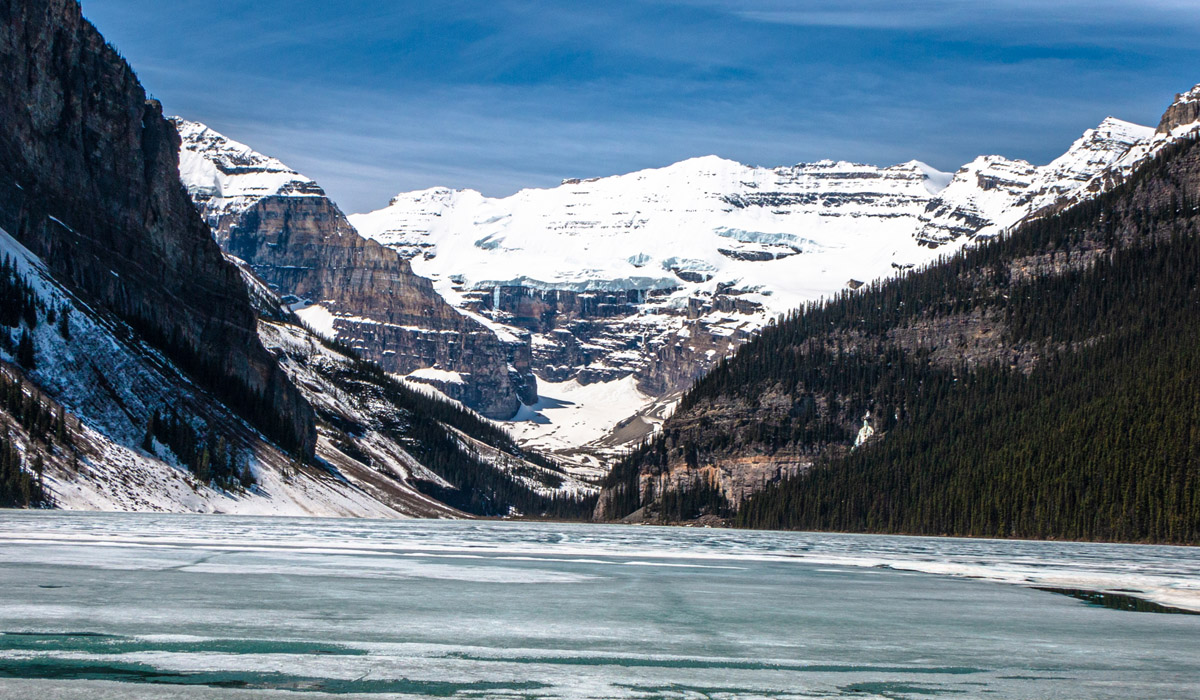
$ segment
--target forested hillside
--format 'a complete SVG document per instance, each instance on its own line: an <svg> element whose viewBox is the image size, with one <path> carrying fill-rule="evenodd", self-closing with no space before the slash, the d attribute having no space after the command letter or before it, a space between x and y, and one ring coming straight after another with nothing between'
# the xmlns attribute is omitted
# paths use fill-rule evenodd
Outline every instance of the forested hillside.
<svg viewBox="0 0 1200 700"><path fill-rule="evenodd" d="M742 526L962 535L1200 542L1200 243L1197 239L1200 149L1192 139L1169 147L1118 187L1086 203L1044 218L922 271L802 310L769 329L691 389L658 440L633 453L612 472L599 515L615 519L649 505L643 515L669 520L695 518L701 511L729 514Z"/></svg>

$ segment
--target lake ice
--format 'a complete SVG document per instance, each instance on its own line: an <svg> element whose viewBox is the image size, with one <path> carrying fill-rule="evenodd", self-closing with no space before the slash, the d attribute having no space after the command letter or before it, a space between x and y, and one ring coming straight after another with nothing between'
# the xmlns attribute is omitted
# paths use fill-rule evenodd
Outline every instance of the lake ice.
<svg viewBox="0 0 1200 700"><path fill-rule="evenodd" d="M1200 698L1200 616L1113 610L1033 587L1113 591L1177 608L1200 610L1200 550L1191 548L498 522L382 521L250 517L0 511L0 698L269 698L278 697L597 698Z"/></svg>

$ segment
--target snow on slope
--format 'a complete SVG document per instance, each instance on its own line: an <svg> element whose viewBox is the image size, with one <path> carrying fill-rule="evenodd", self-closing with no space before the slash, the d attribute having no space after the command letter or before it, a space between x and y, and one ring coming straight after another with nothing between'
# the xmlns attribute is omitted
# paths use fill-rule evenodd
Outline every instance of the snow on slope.
<svg viewBox="0 0 1200 700"><path fill-rule="evenodd" d="M1077 200L1107 190L1133 172L1141 163L1158 155L1165 147L1185 137L1195 138L1200 131L1200 84L1186 92L1177 95L1173 103L1164 114L1159 126L1149 137L1136 144L1110 165L1106 171L1092 177L1086 185L1075 190L1070 199Z"/></svg>
<svg viewBox="0 0 1200 700"><path fill-rule="evenodd" d="M611 382L582 385L575 380L558 383L546 383L540 393L539 404L523 408L524 415L517 417L513 432L520 438L525 438L532 447L552 448L557 444L586 444L602 438L619 422L630 416L622 407L629 405L645 406L653 403L653 398L640 392L632 376ZM540 425L548 426L545 430L538 430Z"/></svg>
<svg viewBox="0 0 1200 700"><path fill-rule="evenodd" d="M55 324L41 322L32 330L38 366L27 377L80 421L76 436L85 449L84 458L70 468L52 459L45 478L59 506L67 509L384 517L395 517L399 514L348 483L307 473L285 477L281 468L288 460L260 441L254 452L253 469L259 485L240 495L221 491L198 482L164 450L162 458L140 449L149 416L157 408L172 406L187 414L191 410L208 411L210 420L223 422L227 429L252 432L241 420L210 406L211 400L185 378L163 356L145 345L125 340L133 335L121 322L96 312L56 283L41 260L0 229L0 257L11 257L42 303L57 310L69 306L70 340L61 337ZM0 350L0 358L10 363L15 359Z"/></svg>
<svg viewBox="0 0 1200 700"><path fill-rule="evenodd" d="M936 211L925 210L942 206L968 208L982 219L973 232L993 233L1068 194L1153 135L1152 129L1109 118L1083 135L1065 154L1044 167L996 156L983 156L954 173L941 173L916 160L887 168L829 161L773 169L753 167L710 156L615 177L567 181L557 188L524 190L504 199L486 198L476 191L439 188L398 195L386 209L349 217L359 231L413 258L414 270L442 281L443 286L484 289L507 285L580 291L600 289L669 289L687 285L678 272L706 278L708 288L725 282L768 292L755 297L775 314L843 288L848 279L869 280L891 273L898 266L921 264L939 255L917 244L917 231L940 220Z"/></svg>
<svg viewBox="0 0 1200 700"><path fill-rule="evenodd" d="M1138 152L1154 135L1153 129L1109 117L1096 128L1087 130L1064 154L1045 166L1036 166L1020 160L1011 160L997 156L981 156L959 170L947 187L930 203L924 225L916 234L917 240L939 245L964 237L997 235L1030 215L1071 198L1101 173L1106 173L1119 162Z"/></svg>
<svg viewBox="0 0 1200 700"><path fill-rule="evenodd" d="M504 199L488 198L476 191L439 188L397 195L386 209L349 217L360 232L410 257L415 272L433 279L438 290L452 305L533 333L534 369L546 395L601 382L607 388L581 393L577 411L597 411L610 426L646 407L649 399L678 391L776 316L808 302L933 261L978 236L997 235L1032 213L1071 197L1098 175L1151 140L1154 130L1110 118L1083 134L1064 155L1043 166L996 156L983 156L953 173L941 173L917 160L885 168L830 160L781 168L753 167L711 156L614 177L566 181L556 188L524 190ZM516 433L531 444L566 450L603 441L549 401L523 411ZM623 389L626 377L637 379L634 393Z"/></svg>
<svg viewBox="0 0 1200 700"><path fill-rule="evenodd" d="M403 514L422 517L454 517L462 515L421 492L413 483L417 480L434 483L446 488L452 485L411 455L408 443L391 436L390 429L416 408L390 402L385 393L359 383L333 381L331 377L353 373L353 359L327 348L305 330L294 325L264 321L259 323L259 333L264 345L278 357L281 365L317 412L320 421L318 454L337 467L345 478ZM452 427L446 426L456 437L462 450L477 457L481 468L491 468L508 473L531 490L544 496L571 496L594 493L597 489L568 475L563 475L505 453ZM428 395L438 395L430 386L413 382L406 385ZM345 453L347 443L352 443L358 456L351 457ZM545 481L557 482L556 486L547 486Z"/></svg>
<svg viewBox="0 0 1200 700"><path fill-rule="evenodd" d="M754 168L711 156L684 161L665 168L588 181L569 181L558 188L523 191L501 201L484 197L477 192L437 189L397 196L386 210L350 217L360 232L413 257L414 270L450 286L460 277L467 288L514 286L580 291L675 289L686 283L679 274L708 277L707 287L735 281L773 293L755 295L778 313L816 295L841 288L850 276L886 273L892 262L919 263L930 256L894 236L897 217L914 224L930 197L929 184L948 177L916 162L885 168L830 161L779 169ZM772 263L741 259L771 256Z"/></svg>
<svg viewBox="0 0 1200 700"><path fill-rule="evenodd" d="M289 168L278 160L258 153L245 144L231 140L199 123L173 118L173 122L187 147L180 149L180 177L193 199L211 200L212 216L247 208L262 198L274 195L324 197L324 192L314 181Z"/></svg>

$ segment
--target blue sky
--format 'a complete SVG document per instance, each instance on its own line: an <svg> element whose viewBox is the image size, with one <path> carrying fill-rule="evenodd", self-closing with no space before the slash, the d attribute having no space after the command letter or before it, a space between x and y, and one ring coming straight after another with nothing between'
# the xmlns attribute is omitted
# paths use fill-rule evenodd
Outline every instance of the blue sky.
<svg viewBox="0 0 1200 700"><path fill-rule="evenodd" d="M737 3L730 0L447 0L440 2L373 0L228 0L203 4L158 0L82 0L84 12L131 62L149 91L172 113L199 120L316 178L349 213L380 208L397 192L442 185L475 188L493 196L556 184L564 178L616 174L710 153L757 165L782 165L827 158L887 164L918 158L948 171L984 152L1045 162L1062 152L1079 133L1109 115L1154 126L1173 95L1200 82L1200 3L1195 0L993 0L763 0Z"/></svg>

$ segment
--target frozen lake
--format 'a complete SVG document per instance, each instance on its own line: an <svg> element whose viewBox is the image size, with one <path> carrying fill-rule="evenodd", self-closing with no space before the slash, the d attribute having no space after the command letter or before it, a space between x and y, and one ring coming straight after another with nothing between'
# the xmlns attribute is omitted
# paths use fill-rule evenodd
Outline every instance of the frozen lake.
<svg viewBox="0 0 1200 700"><path fill-rule="evenodd" d="M250 698L395 697L446 698L1014 698L1200 698L1200 616L1115 610L1033 587L1104 590L1200 611L1200 549L1186 548L493 522L369 521L201 516L0 511L0 698Z"/></svg>

